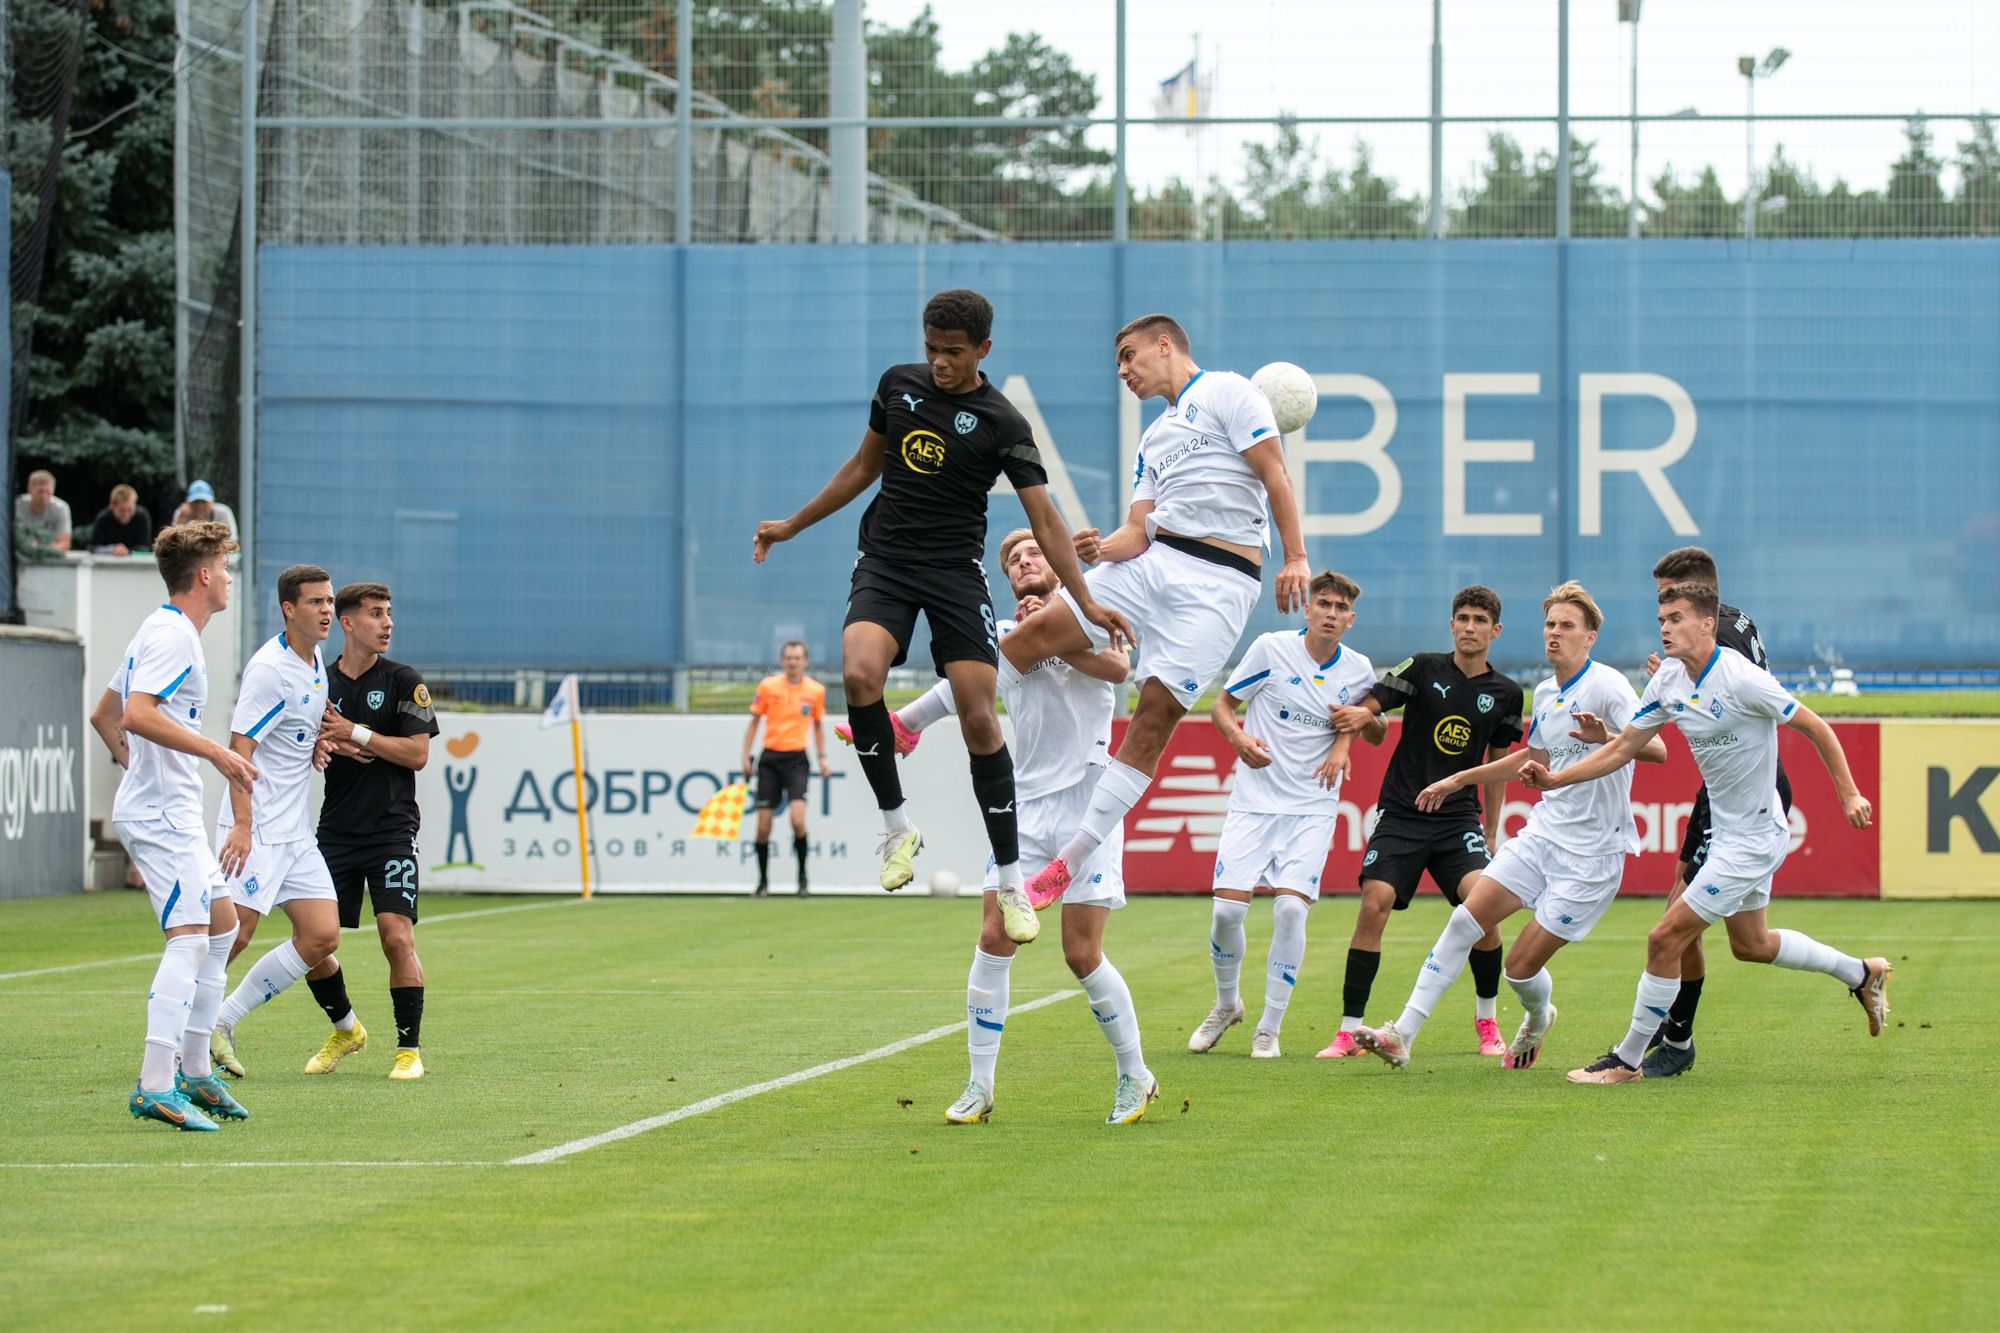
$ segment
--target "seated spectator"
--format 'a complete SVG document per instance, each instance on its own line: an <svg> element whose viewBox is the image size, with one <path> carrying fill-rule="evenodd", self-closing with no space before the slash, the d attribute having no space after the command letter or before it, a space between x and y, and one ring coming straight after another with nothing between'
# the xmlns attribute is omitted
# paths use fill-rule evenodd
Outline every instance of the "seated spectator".
<svg viewBox="0 0 2000 1333"><path fill-rule="evenodd" d="M13 520L17 546L27 556L46 556L69 551L71 543L72 517L67 502L55 496L55 479L49 471L35 470L27 478L27 492L15 499Z"/></svg>
<svg viewBox="0 0 2000 1333"><path fill-rule="evenodd" d="M213 488L207 480L197 479L190 483L185 501L176 510L172 520L175 526L188 522L219 521L227 526L233 538L239 535L236 517L228 505L216 501Z"/></svg>
<svg viewBox="0 0 2000 1333"><path fill-rule="evenodd" d="M129 484L119 484L110 491L109 505L96 516L91 533L90 548L94 552L125 556L150 548L152 544L152 521L149 512L137 503L136 491Z"/></svg>

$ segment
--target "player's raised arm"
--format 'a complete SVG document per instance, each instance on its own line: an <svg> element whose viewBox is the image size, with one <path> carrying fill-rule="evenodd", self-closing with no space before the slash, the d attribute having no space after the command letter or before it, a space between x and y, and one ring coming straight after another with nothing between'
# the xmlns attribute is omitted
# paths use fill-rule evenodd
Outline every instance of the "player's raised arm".
<svg viewBox="0 0 2000 1333"><path fill-rule="evenodd" d="M1834 782L1848 822L1857 829L1867 828L1872 820L1872 805L1860 791L1852 775L1840 741L1830 726L1807 706L1799 704L1786 721L1787 725L1804 734L1813 744Z"/></svg>
<svg viewBox="0 0 2000 1333"><path fill-rule="evenodd" d="M888 437L872 427L866 430L858 449L834 474L817 495L788 519L760 521L757 528L753 548L753 561L763 563L772 545L789 540L827 516L841 509L865 491L881 477L883 450L889 445Z"/></svg>
<svg viewBox="0 0 2000 1333"><path fill-rule="evenodd" d="M1657 738L1657 729L1634 722L1591 755L1560 771L1551 771L1543 763L1531 761L1523 766L1519 776L1524 785L1540 790L1549 790L1593 780L1613 772L1636 757L1649 741Z"/></svg>
<svg viewBox="0 0 2000 1333"><path fill-rule="evenodd" d="M1045 562L1074 600L1077 608L1085 619L1110 633L1112 649L1136 642L1136 636L1123 615L1095 601L1084 578L1071 535L1048 495L1046 485L1016 488Z"/></svg>
<svg viewBox="0 0 2000 1333"><path fill-rule="evenodd" d="M1482 785L1482 794L1496 790L1503 792L1506 783L1518 777L1524 765L1531 761L1546 766L1549 759L1547 751L1531 746L1525 746L1475 768L1452 774L1428 785L1418 796L1415 802L1420 810L1429 813L1439 810L1447 798L1465 787L1477 784Z"/></svg>
<svg viewBox="0 0 2000 1333"><path fill-rule="evenodd" d="M1280 439L1269 437L1242 451L1242 456L1264 487L1273 521L1277 529L1283 552L1283 563L1275 580L1278 611L1289 615L1304 608L1311 576L1296 496L1285 464Z"/></svg>

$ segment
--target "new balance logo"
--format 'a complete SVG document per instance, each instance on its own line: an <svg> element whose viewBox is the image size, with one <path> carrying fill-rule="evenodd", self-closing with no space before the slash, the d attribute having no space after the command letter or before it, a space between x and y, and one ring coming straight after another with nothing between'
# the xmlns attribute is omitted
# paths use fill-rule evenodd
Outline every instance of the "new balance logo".
<svg viewBox="0 0 2000 1333"><path fill-rule="evenodd" d="M987 807L985 813L995 815L1013 813L1014 809L1014 802L1010 800L1007 806L1003 808L997 808Z"/></svg>

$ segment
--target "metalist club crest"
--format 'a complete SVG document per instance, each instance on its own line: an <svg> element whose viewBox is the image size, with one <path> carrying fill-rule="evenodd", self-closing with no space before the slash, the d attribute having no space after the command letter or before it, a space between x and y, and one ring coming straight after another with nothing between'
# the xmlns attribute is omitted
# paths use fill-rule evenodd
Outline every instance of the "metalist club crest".
<svg viewBox="0 0 2000 1333"><path fill-rule="evenodd" d="M367 699L367 707L371 710L380 711L386 702L386 693L382 690L376 689L368 692Z"/></svg>
<svg viewBox="0 0 2000 1333"><path fill-rule="evenodd" d="M960 411L955 415L954 424L957 434L968 435L977 425L977 417L969 411Z"/></svg>
<svg viewBox="0 0 2000 1333"><path fill-rule="evenodd" d="M1476 705L1479 712L1483 714L1491 712L1495 704L1494 697L1487 693L1482 693L1477 696Z"/></svg>

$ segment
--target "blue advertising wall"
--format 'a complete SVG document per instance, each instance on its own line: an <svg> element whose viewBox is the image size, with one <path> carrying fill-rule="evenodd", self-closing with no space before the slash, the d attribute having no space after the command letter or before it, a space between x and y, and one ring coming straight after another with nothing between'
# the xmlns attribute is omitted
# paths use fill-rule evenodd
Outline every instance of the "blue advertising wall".
<svg viewBox="0 0 2000 1333"><path fill-rule="evenodd" d="M768 662L783 638L806 637L823 664L835 657L860 502L753 566L755 522L790 514L859 443L874 383L885 365L920 357L919 309L934 290L971 285L995 301L993 381L1023 377L1090 524L1116 524L1126 483L1110 335L1133 314L1165 309L1184 321L1202 364L1245 371L1285 358L1323 377L1320 414L1288 450L1302 462L1310 555L1364 585L1355 643L1381 662L1445 643L1450 593L1468 581L1492 584L1507 604L1500 659L1536 663L1540 596L1567 576L1589 585L1610 615L1598 655L1630 662L1653 644L1650 563L1669 547L1698 542L1718 555L1726 597L1754 613L1775 659L1874 665L2000 662L2000 244L1976 242L1448 242L814 247L264 248L261 257L258 584L302 558L396 589L399 655L438 665L606 667ZM1016 501L994 496L988 548L1020 520ZM1252 633L1280 623L1268 597Z"/></svg>

